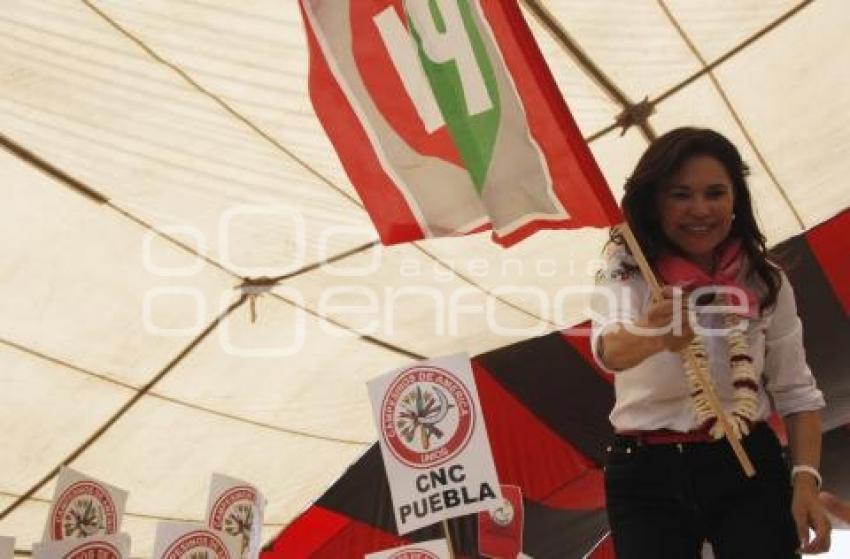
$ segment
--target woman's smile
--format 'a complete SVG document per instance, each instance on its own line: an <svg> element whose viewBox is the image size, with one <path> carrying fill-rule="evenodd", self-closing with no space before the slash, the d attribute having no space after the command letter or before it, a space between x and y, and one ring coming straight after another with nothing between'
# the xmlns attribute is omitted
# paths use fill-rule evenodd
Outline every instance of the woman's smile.
<svg viewBox="0 0 850 559"><path fill-rule="evenodd" d="M731 228L734 199L732 182L724 166L712 156L696 156L686 160L670 181L659 190L657 204L661 227L667 239L686 256L703 268L710 269L714 251L727 237Z"/></svg>

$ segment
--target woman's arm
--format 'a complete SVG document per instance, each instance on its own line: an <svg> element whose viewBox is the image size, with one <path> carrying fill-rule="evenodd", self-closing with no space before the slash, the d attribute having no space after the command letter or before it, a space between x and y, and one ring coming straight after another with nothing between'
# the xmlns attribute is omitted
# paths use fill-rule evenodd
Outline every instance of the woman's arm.
<svg viewBox="0 0 850 559"><path fill-rule="evenodd" d="M821 553L829 550L831 526L818 496L819 490L818 481L815 476L805 471L800 471L792 479L793 490L792 511L797 527L803 553ZM784 418L787 427L792 464L796 466L803 465L818 469L820 462L822 430L819 411L804 411L789 415ZM815 531L815 539L809 540L809 527Z"/></svg>
<svg viewBox="0 0 850 559"><path fill-rule="evenodd" d="M685 347L694 336L688 317L687 308L673 288L665 287L662 294L662 298L651 302L642 316L632 324L617 323L601 336L598 342L597 355L607 369L618 371L634 367L647 358L663 350L677 352Z"/></svg>
<svg viewBox="0 0 850 559"><path fill-rule="evenodd" d="M786 275L781 273L782 282L774 311L765 335L766 352L764 370L767 391L771 393L776 409L784 418L788 433L790 454L793 465L818 468L820 461L822 430L819 410L825 406L825 401L806 362L803 344L802 325L797 313L793 290ZM817 479L811 474L801 471L794 476L792 510L797 527L802 551L808 553L819 553L828 549L830 526L818 497ZM810 541L809 528L815 530L815 538Z"/></svg>
<svg viewBox="0 0 850 559"><path fill-rule="evenodd" d="M609 370L618 371L634 367L650 356L664 349L660 342L660 338L656 336L642 336L629 331L623 323L613 325L598 341L598 357ZM640 322L634 325L640 327Z"/></svg>

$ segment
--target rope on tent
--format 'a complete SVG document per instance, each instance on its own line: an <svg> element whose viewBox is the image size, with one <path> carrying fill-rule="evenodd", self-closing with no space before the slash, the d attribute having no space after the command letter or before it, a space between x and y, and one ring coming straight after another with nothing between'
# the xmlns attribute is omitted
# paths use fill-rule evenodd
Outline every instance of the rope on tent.
<svg viewBox="0 0 850 559"><path fill-rule="evenodd" d="M652 112L651 108L656 103L649 103L647 108L647 101L635 104L629 98L616 84L577 43L569 34L553 14L544 6L540 0L522 0L533 15L550 34L573 58L579 66L583 70L597 83L605 94L622 107L623 111L612 126L605 128L607 132L624 125L623 134L630 125L637 125L645 139L649 141L656 136L647 118ZM598 133L590 137L594 140L602 135ZM619 123L621 117L624 124Z"/></svg>
<svg viewBox="0 0 850 559"><path fill-rule="evenodd" d="M558 325L547 318L543 316L539 316L516 304L510 301L492 293L492 291L477 283L465 275L457 271L419 244L414 242L414 246L424 255L453 273L461 280L465 282L474 288L480 290L486 295L498 301L506 306L534 319L547 324L553 328L561 328L565 325Z"/></svg>
<svg viewBox="0 0 850 559"><path fill-rule="evenodd" d="M113 19L89 0L80 0L83 4L121 34L134 43L153 59L174 71L191 86L214 102L232 116L247 126L258 135L291 158L316 178L358 207L362 207L358 199L334 183L249 119L240 113L224 100L192 78L186 71L163 57L148 45Z"/></svg>
<svg viewBox="0 0 850 559"><path fill-rule="evenodd" d="M764 156L738 113L734 107L713 71L708 69L709 65L696 46L669 9L664 0L656 0L670 22L704 69L706 69L708 77L742 133L779 194L791 211L802 231L806 230L805 223ZM806 0L785 14L778 20L773 22L766 28L761 30L756 36L763 36L767 31L776 27L780 21L784 21L793 15L799 12L801 8L810 3L810 0Z"/></svg>
<svg viewBox="0 0 850 559"><path fill-rule="evenodd" d="M644 97L642 101L628 106L615 118L615 125L621 128L620 137L624 136L630 127L635 125L640 126L648 122L649 117L655 112L655 105L649 102L648 97Z"/></svg>
<svg viewBox="0 0 850 559"><path fill-rule="evenodd" d="M768 24L725 53L684 80L665 91L652 101L656 104L662 102L682 89L708 73L711 72L734 56L738 54L753 43L772 31L798 13L804 8L811 4L814 0L804 0Z"/></svg>
<svg viewBox="0 0 850 559"><path fill-rule="evenodd" d="M0 134L0 145L11 153L35 167L55 178L61 183L94 202L100 204L108 203L108 198L96 191L60 169L54 166L1 133Z"/></svg>
<svg viewBox="0 0 850 559"><path fill-rule="evenodd" d="M310 438L335 443L362 446L371 445L375 440L358 440L333 437L267 423L228 413L152 391L147 396L184 407L219 417L284 434ZM60 359L45 354L41 352L14 342L0 338L0 343L34 357L71 370L83 375L135 392L138 387L103 374L87 370Z"/></svg>
<svg viewBox="0 0 850 559"><path fill-rule="evenodd" d="M144 385L100 427L46 475L0 513L0 522L4 519L57 475L61 466L70 464L91 446L110 428L120 419L176 366L187 355L202 341L229 315L246 301L247 297L243 296L224 310L158 373Z"/></svg>
<svg viewBox="0 0 850 559"><path fill-rule="evenodd" d="M554 17L550 16L544 19L536 15L538 11L544 10L538 0L524 0L526 4L538 18L542 20L544 27L560 42L559 37L563 36L570 41L566 44L562 43L563 47L571 54L579 65L603 90L607 94L626 111L632 106L623 93L621 98L617 93L621 91L608 79L597 79L597 76L604 76L589 56L583 52L560 25ZM774 20L710 63L707 63L694 73L647 102L653 107L670 97L713 70L779 26L813 2L813 0L804 0ZM613 123L593 133L585 138L587 143L591 143L615 130L621 126L618 120L619 114ZM610 84L614 89L607 89ZM549 28L550 23L556 27ZM534 6L529 5L533 2Z"/></svg>
<svg viewBox="0 0 850 559"><path fill-rule="evenodd" d="M89 186L84 184L6 136L0 134L0 144L35 168L52 176L59 182L86 195L87 198L116 212L140 226L191 255L204 261L219 270L235 278L246 280L213 259L159 229L111 201L105 196ZM333 263L368 249L376 245L375 241L354 248L321 261L310 264L279 278L281 281L316 269L326 264ZM337 327L358 334L355 330L331 318L323 316L308 308L299 305L295 302L271 291L273 297L297 308L320 320L326 321ZM367 335L359 335L359 339L372 345L378 346L402 355L419 359L424 358L408 350ZM443 266L452 271L447 265L441 262ZM476 285L480 290L484 289Z"/></svg>

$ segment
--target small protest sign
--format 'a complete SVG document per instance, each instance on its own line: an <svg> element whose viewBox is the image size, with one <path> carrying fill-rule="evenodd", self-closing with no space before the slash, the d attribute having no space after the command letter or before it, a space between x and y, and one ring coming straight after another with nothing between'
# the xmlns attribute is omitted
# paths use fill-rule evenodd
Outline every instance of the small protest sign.
<svg viewBox="0 0 850 559"><path fill-rule="evenodd" d="M378 552L367 554L364 559L451 559L448 545L445 539L437 539L408 545Z"/></svg>
<svg viewBox="0 0 850 559"><path fill-rule="evenodd" d="M62 467L59 472L53 499L50 508L42 542L57 541L72 538L86 538L96 536L114 535L119 533L128 492L66 467Z"/></svg>
<svg viewBox="0 0 850 559"><path fill-rule="evenodd" d="M368 385L383 460L389 483L398 533L403 534L445 519L486 510L500 498L499 486L469 357L463 353L422 362L399 369L370 381Z"/></svg>
<svg viewBox="0 0 850 559"><path fill-rule="evenodd" d="M83 539L79 538L69 538L59 541L49 541L33 544L32 555L33 559L130 559L130 537L126 534L122 533L116 535L87 537Z"/></svg>
<svg viewBox="0 0 850 559"><path fill-rule="evenodd" d="M214 530L209 529L200 524L172 522L160 522L157 526L153 559L194 559L200 557L207 559L239 559L240 555L241 540L234 536Z"/></svg>
<svg viewBox="0 0 850 559"><path fill-rule="evenodd" d="M246 482L220 474L214 473L211 480L206 516L206 527L237 537L240 542L241 559L255 559L259 557L265 500L257 488Z"/></svg>

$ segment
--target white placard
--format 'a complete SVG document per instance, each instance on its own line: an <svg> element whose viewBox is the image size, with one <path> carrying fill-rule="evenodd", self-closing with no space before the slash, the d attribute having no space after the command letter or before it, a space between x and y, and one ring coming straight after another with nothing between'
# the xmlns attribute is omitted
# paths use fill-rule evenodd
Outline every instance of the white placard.
<svg viewBox="0 0 850 559"><path fill-rule="evenodd" d="M239 559L240 555L241 540L234 536L208 528L200 524L172 522L161 522L157 524L153 559L193 559L200 557L207 559Z"/></svg>
<svg viewBox="0 0 850 559"><path fill-rule="evenodd" d="M0 559L14 559L14 550L15 538L12 537L0 536Z"/></svg>
<svg viewBox="0 0 850 559"><path fill-rule="evenodd" d="M85 538L70 538L60 541L48 541L41 544L37 543L33 545L32 554L33 559L130 559L130 540L129 535L122 533L117 535L103 536L96 536Z"/></svg>
<svg viewBox="0 0 850 559"><path fill-rule="evenodd" d="M56 541L72 538L82 538L119 534L128 492L66 467L62 467L59 473L43 537L43 542Z"/></svg>
<svg viewBox="0 0 850 559"><path fill-rule="evenodd" d="M399 369L370 381L368 385L383 460L389 483L398 533L403 534L445 519L486 510L501 498L500 489L469 358L465 353L422 362Z"/></svg>
<svg viewBox="0 0 850 559"><path fill-rule="evenodd" d="M364 559L451 559L448 546L445 539L438 539L404 546L378 552L367 554Z"/></svg>
<svg viewBox="0 0 850 559"><path fill-rule="evenodd" d="M257 559L262 545L261 534L264 513L265 499L256 487L246 482L220 474L214 473L211 480L206 516L206 524L209 528L224 532L240 539L241 559Z"/></svg>

